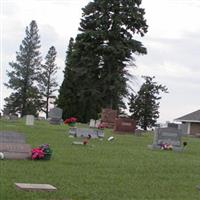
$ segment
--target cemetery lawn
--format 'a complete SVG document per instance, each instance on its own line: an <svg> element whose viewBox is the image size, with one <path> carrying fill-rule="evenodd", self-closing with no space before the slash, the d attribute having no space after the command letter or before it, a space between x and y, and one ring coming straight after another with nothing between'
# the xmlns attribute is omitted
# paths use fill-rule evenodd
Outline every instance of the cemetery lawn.
<svg viewBox="0 0 200 200"><path fill-rule="evenodd" d="M34 148L42 144L49 144L53 151L52 159L48 161L16 160L0 160L0 199L3 200L195 200L200 199L200 192L195 187L200 184L200 139L188 137L183 138L182 141L188 141L186 149L181 153L169 151L153 150L148 149L147 145L152 143L153 138L151 133L147 133L142 136L124 135L119 135L115 134L109 129L105 129L105 137L103 141L96 139L90 139L88 146L72 145L74 138L69 138L67 133L68 125L50 125L45 121L36 121L34 126L30 127L25 126L25 122L22 119L15 122L0 120L0 130L9 130L24 133L29 144ZM17 190L14 185L15 182L22 183L38 183L51 184L57 188L57 192L30 192ZM116 138L110 143L107 138L112 135ZM79 124L78 126L87 126Z"/></svg>

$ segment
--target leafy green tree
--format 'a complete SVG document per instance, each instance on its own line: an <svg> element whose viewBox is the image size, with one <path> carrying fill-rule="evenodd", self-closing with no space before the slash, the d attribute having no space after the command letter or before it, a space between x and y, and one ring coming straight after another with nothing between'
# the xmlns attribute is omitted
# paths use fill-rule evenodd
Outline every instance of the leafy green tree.
<svg viewBox="0 0 200 200"><path fill-rule="evenodd" d="M167 87L160 84L159 84L153 80L156 77L142 76L145 80L140 89L137 93L136 95L132 94L131 93L129 104L129 110L131 114L131 117L137 121L138 125L140 125L145 131L149 127L150 127L154 126L156 122L159 117L159 110L158 112L159 106L159 101L161 98L160 94L161 92L168 93Z"/></svg>
<svg viewBox="0 0 200 200"><path fill-rule="evenodd" d="M76 39L73 46L73 50L71 56L71 67L74 73L73 78L73 85L76 85L76 93L73 93L75 99L77 97L76 106L76 112L79 116L81 121L87 122L91 118L95 118L102 107L109 107L119 110L121 106L124 106L122 99L128 95L128 90L127 83L129 76L127 68L128 63L134 60L133 54L146 54L146 49L142 44L142 43L134 39L135 34L142 36L147 32L146 20L144 18L144 9L140 8L141 0L126 0L128 1L120 0L95 0L89 3L83 10L83 16L81 20L79 29L81 33L77 35Z"/></svg>
<svg viewBox="0 0 200 200"><path fill-rule="evenodd" d="M58 68L55 62L56 58L56 54L57 54L56 50L54 46L51 46L45 58L46 61L44 65L41 65L41 71L39 84L41 99L42 111L46 114L46 118L48 118L49 106L56 97L54 94L54 93L57 89L58 84L57 83L55 78L55 74L57 73Z"/></svg>
<svg viewBox="0 0 200 200"><path fill-rule="evenodd" d="M26 28L25 32L26 34L25 38L23 39L18 52L16 52L16 62L10 62L11 71L7 71L7 74L10 80L5 85L15 91L11 93L11 95L6 100L7 103L6 106L10 106L16 110L22 116L29 114L37 115L40 108L40 97L38 89L36 83L38 80L38 76L40 69L41 58L39 50L40 46L40 37L38 33L38 29L36 21L31 21L30 26Z"/></svg>

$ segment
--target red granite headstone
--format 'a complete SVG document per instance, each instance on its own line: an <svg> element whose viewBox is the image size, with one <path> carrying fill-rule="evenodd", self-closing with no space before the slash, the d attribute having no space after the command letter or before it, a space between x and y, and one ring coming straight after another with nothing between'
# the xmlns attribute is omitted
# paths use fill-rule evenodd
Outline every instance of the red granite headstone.
<svg viewBox="0 0 200 200"><path fill-rule="evenodd" d="M102 123L104 127L109 128L113 128L115 123L115 120L117 116L117 111L115 110L113 110L109 108L104 108L103 110L102 108L101 119L101 123Z"/></svg>
<svg viewBox="0 0 200 200"><path fill-rule="evenodd" d="M114 132L115 131L116 132L121 132L134 133L136 128L136 123L133 119L127 118L117 118L115 122Z"/></svg>

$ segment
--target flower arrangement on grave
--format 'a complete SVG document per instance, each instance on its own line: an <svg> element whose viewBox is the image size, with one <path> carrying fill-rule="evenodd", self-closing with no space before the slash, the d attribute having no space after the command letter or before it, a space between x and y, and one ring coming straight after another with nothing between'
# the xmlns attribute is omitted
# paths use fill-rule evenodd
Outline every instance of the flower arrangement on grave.
<svg viewBox="0 0 200 200"><path fill-rule="evenodd" d="M50 160L52 154L52 150L50 148L48 144L43 144L39 146L40 147L34 148L32 150L32 160L37 160L41 159L46 160Z"/></svg>
<svg viewBox="0 0 200 200"><path fill-rule="evenodd" d="M64 124L68 124L70 126L75 126L77 121L77 118L73 117L69 117L71 118L67 118L64 122Z"/></svg>
<svg viewBox="0 0 200 200"><path fill-rule="evenodd" d="M163 150L172 150L173 148L174 147L170 144L166 143L162 144L160 144L160 148Z"/></svg>

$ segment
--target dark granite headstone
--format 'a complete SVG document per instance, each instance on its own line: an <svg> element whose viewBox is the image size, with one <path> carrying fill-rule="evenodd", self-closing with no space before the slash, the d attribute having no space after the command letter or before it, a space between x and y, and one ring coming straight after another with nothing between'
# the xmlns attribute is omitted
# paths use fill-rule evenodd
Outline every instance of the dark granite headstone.
<svg viewBox="0 0 200 200"><path fill-rule="evenodd" d="M114 132L115 131L116 132L121 132L134 133L136 128L136 123L133 119L127 118L117 118L115 122Z"/></svg>

